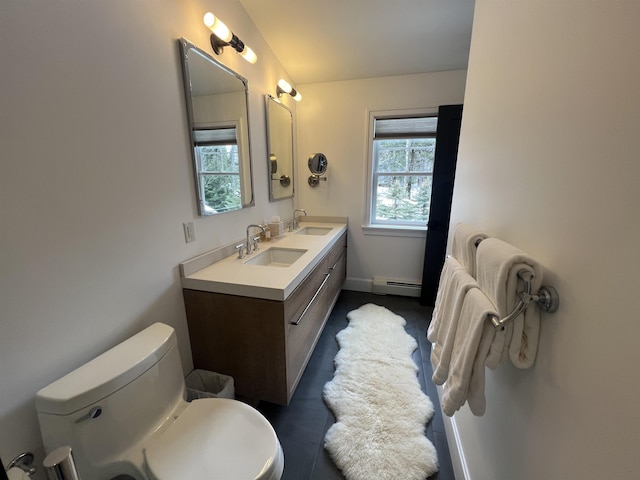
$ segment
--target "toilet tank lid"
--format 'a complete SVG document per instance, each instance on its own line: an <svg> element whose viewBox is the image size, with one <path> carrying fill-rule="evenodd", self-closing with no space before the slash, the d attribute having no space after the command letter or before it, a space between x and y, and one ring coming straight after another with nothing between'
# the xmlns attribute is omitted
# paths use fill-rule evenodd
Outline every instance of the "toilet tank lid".
<svg viewBox="0 0 640 480"><path fill-rule="evenodd" d="M56 381L36 393L36 410L41 413L68 415L96 402L131 382L158 362L177 342L173 327L160 323L155 323Z"/></svg>

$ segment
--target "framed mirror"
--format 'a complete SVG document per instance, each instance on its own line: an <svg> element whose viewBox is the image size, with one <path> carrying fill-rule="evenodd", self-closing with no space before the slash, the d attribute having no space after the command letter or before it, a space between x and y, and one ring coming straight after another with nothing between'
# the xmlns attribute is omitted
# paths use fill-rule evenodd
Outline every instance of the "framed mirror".
<svg viewBox="0 0 640 480"><path fill-rule="evenodd" d="M292 112L275 98L267 94L266 99L267 150L268 154L269 189L270 201L276 201L294 196L294 174L293 119Z"/></svg>
<svg viewBox="0 0 640 480"><path fill-rule="evenodd" d="M199 216L207 216L237 210L254 205L249 136L248 85L247 80L219 62L206 52L182 37L179 41L182 62L186 100L189 133L191 141Z"/></svg>

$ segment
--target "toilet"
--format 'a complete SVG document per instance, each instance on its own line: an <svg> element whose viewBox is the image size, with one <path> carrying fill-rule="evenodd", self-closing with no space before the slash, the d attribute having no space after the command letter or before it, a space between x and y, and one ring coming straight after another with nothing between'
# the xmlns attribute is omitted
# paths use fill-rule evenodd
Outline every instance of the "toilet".
<svg viewBox="0 0 640 480"><path fill-rule="evenodd" d="M71 446L78 473L82 480L162 480L207 479L242 480L280 480L284 466L284 454L273 427L256 409L239 401L220 398L207 398L187 402L185 385L174 328L161 323L156 323L36 393L36 408L45 449L47 453L61 446Z"/></svg>

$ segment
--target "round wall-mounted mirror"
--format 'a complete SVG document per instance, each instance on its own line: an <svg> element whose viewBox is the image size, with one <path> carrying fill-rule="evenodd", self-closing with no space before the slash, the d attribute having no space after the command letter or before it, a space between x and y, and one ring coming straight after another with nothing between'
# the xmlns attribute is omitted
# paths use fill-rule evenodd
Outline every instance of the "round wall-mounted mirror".
<svg viewBox="0 0 640 480"><path fill-rule="evenodd" d="M315 175L322 175L326 172L328 165L328 161L325 155L321 153L316 153L311 155L308 161L308 165L311 172Z"/></svg>
<svg viewBox="0 0 640 480"><path fill-rule="evenodd" d="M326 177L323 177L326 171L328 166L328 162L327 158L324 154L320 153L315 153L310 156L308 162L308 166L312 174L308 179L309 186L316 187L319 185L320 180L326 181Z"/></svg>

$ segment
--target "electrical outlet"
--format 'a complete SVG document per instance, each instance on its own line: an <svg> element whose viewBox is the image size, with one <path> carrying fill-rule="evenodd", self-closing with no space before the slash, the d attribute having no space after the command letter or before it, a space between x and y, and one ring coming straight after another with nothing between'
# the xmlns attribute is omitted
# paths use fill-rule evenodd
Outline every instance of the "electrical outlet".
<svg viewBox="0 0 640 480"><path fill-rule="evenodd" d="M192 222L183 223L183 225L186 244L192 242L196 240L194 223Z"/></svg>

